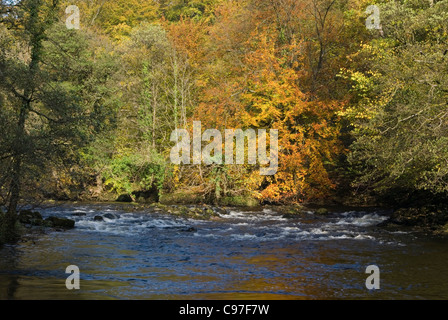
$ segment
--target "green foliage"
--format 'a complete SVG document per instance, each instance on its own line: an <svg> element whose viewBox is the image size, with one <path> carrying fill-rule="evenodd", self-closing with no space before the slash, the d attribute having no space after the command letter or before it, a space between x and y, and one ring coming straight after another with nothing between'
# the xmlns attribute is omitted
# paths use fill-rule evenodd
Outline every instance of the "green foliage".
<svg viewBox="0 0 448 320"><path fill-rule="evenodd" d="M163 205L177 205L181 204L185 205L194 204L199 204L204 202L204 198L202 194L195 193L190 190L187 191L183 190L177 190L177 191L167 194L166 193L161 195L160 199L160 203Z"/></svg>
<svg viewBox="0 0 448 320"><path fill-rule="evenodd" d="M57 1L23 0L16 6L11 2L0 2L0 168L0 194L3 204L16 206L20 199L29 201L39 195L54 196L57 188L70 196L73 189L99 194L105 190L120 194L153 190L163 191L190 190L177 197L183 201L194 193L201 200L232 205L255 205L251 195L277 202L292 199L326 198L336 186L344 187L356 176L355 187L384 194L406 189L404 195L416 190L441 195L448 194L448 110L448 0L430 2L426 0L374 1L380 8L382 30L365 29L365 11L368 1L223 1L219 0L129 1L80 0L75 3L81 9L81 30L67 30L64 23L66 1L58 8ZM176 128L189 129L190 120L200 120L208 128L276 128L280 130L280 167L276 176L263 178L251 166L169 166L170 134Z"/></svg>
<svg viewBox="0 0 448 320"><path fill-rule="evenodd" d="M178 21L182 18L187 18L192 19L197 21L205 19L206 20L211 20L213 17L213 10L217 3L219 3L219 0L173 0L175 1L167 0L161 0L160 3L161 4L160 9L161 13L170 21Z"/></svg>
<svg viewBox="0 0 448 320"><path fill-rule="evenodd" d="M447 121L448 81L448 55L446 57L448 29L448 1L440 1L431 7L424 1L412 1L382 4L384 38L364 47L364 52L373 57L370 74L352 73L353 87L358 99L355 105L356 111L349 116L356 127L354 133L357 139L351 148L350 162L359 174L357 186L385 194L393 189L414 190L425 190L435 194L448 194L448 167L446 161L448 154L448 125Z"/></svg>
<svg viewBox="0 0 448 320"><path fill-rule="evenodd" d="M112 159L109 165L102 173L102 175L105 180L105 188L118 194L126 193L130 194L135 191L150 190L155 186L158 190L162 190L167 174L168 167L165 165L164 160L160 155L153 153L148 159L138 154L133 154Z"/></svg>
<svg viewBox="0 0 448 320"><path fill-rule="evenodd" d="M95 140L97 135L112 124L116 106L116 96L114 98L112 80L118 63L111 53L108 42L95 34L68 30L63 23L57 23L52 17L58 12L57 3L35 0L29 0L16 7L19 15L23 15L24 19L16 21L17 25L7 23L1 26L2 30L1 42L5 44L0 52L0 94L4 103L0 112L5 133L0 142L0 161L1 185L6 186L0 190L8 206L8 213L13 213L19 201L25 198L28 202L52 192L53 185L73 184L71 175L76 174L80 158L79 150L87 146Z"/></svg>
<svg viewBox="0 0 448 320"><path fill-rule="evenodd" d="M220 204L225 206L246 207L255 207L260 205L259 201L249 196L236 196L232 197L225 197L220 200Z"/></svg>

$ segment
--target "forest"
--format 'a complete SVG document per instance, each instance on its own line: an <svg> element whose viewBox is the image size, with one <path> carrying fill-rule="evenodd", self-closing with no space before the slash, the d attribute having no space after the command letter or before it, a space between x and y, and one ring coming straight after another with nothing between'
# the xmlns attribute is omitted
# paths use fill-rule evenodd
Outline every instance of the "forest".
<svg viewBox="0 0 448 320"><path fill-rule="evenodd" d="M76 201L128 201L148 203L211 203L219 205L277 205L318 203L323 204L376 205L398 208L419 208L418 217L424 212L440 224L448 223L445 207L448 197L448 0L113 0L0 0L0 207L0 233L4 241L10 241L20 207L49 200ZM169 159L173 146L172 133L179 128L192 133L195 120L202 122L202 130L215 129L223 133L230 129L278 130L278 169L275 175L260 175L260 163L254 164L175 164Z"/></svg>

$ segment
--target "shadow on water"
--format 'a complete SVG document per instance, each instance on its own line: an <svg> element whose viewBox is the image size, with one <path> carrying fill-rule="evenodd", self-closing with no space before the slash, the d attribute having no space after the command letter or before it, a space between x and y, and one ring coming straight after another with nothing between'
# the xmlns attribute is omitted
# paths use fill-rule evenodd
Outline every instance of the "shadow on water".
<svg viewBox="0 0 448 320"><path fill-rule="evenodd" d="M16 298L16 293L20 285L19 282L19 276L12 271L17 270L17 258L16 260L17 251L15 247L6 245L2 247L0 244L0 253L2 253L0 256L1 266L2 268L0 274L0 299L4 300L8 299L11 300ZM8 274L7 273L3 274L3 272L12 272Z"/></svg>

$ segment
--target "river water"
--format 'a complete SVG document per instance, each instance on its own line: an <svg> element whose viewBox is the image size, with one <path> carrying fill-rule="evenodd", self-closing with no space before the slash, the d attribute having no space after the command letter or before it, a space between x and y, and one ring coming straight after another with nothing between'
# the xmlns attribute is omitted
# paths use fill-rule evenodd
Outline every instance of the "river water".
<svg viewBox="0 0 448 320"><path fill-rule="evenodd" d="M0 248L0 299L243 299L259 300L278 299L448 299L448 240L414 233L405 230L387 231L375 226L387 218L384 212L338 210L326 216L319 216L310 212L298 219L285 219L273 209L261 209L257 211L230 210L217 221L200 221L180 219L155 213L148 209L138 212L113 204L72 204L41 210L42 215L66 217L76 220L76 229L63 232L50 232L29 241ZM380 290L367 290L366 285L366 267L374 264L380 268ZM70 264L80 268L80 290L67 290L65 283L68 276L65 271ZM109 214L113 214L101 222L93 221L94 216Z"/></svg>

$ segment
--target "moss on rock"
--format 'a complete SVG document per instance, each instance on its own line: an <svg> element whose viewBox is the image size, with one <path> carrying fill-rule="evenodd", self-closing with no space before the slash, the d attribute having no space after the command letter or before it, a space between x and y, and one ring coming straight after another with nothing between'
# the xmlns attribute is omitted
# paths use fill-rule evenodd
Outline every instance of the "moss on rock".
<svg viewBox="0 0 448 320"><path fill-rule="evenodd" d="M21 210L18 216L18 221L20 221L20 223L27 224L35 226L42 226L43 224L43 220L42 215L38 212L34 212L30 210Z"/></svg>
<svg viewBox="0 0 448 320"><path fill-rule="evenodd" d="M195 193L191 192L179 191L177 192L168 194L164 194L160 196L159 202L164 205L188 205L199 204L204 202L204 196L200 194Z"/></svg>
<svg viewBox="0 0 448 320"><path fill-rule="evenodd" d="M218 218L219 214L211 207L206 205L197 206L197 205L193 206L179 205L168 205L157 203L155 203L150 206L156 213L167 214L173 215L182 218L188 219L205 220L209 220L213 218Z"/></svg>
<svg viewBox="0 0 448 320"><path fill-rule="evenodd" d="M304 212L305 212L303 207L299 205L287 205L283 206L279 206L279 207L273 210L277 211L282 214L283 218L290 219L294 219L303 216Z"/></svg>
<svg viewBox="0 0 448 320"><path fill-rule="evenodd" d="M320 215L327 215L329 213L328 209L324 208L320 208L316 210L315 213L315 214Z"/></svg>
<svg viewBox="0 0 448 320"><path fill-rule="evenodd" d="M250 196L235 196L233 197L224 197L220 200L220 204L225 206L236 207L256 207L260 205L260 202L256 199Z"/></svg>
<svg viewBox="0 0 448 320"><path fill-rule="evenodd" d="M399 225L408 226L428 227L435 226L442 226L448 223L448 215L447 211L441 208L421 207L419 208L404 208L396 210L392 215L390 220L391 222Z"/></svg>

